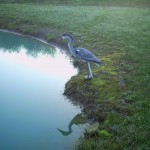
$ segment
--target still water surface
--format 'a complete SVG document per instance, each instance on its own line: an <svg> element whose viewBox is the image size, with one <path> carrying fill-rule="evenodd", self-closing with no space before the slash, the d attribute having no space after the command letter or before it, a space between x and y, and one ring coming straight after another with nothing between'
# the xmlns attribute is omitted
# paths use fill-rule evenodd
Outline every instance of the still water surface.
<svg viewBox="0 0 150 150"><path fill-rule="evenodd" d="M84 129L82 125L73 125L72 128L73 132L64 136L57 128L67 131L69 122L81 111L79 107L75 106L65 98L62 94L64 90L65 83L69 80L71 76L75 75L77 71L73 66L70 61L69 57L62 53L57 49L36 40L22 36L4 32L0 32L0 150L68 150L72 149L82 134Z"/></svg>

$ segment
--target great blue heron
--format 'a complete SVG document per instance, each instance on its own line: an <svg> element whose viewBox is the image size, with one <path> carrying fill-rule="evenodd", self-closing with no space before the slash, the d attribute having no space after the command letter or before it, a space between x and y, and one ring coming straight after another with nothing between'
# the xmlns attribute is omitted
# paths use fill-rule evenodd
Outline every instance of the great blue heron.
<svg viewBox="0 0 150 150"><path fill-rule="evenodd" d="M100 63L100 60L93 54L88 50L84 48L75 48L72 46L73 38L68 34L63 34L62 37L64 39L68 39L68 45L69 49L72 54L78 61L82 61L87 63L87 73L88 73L86 77L85 75L85 79L89 79L93 78L92 72L91 70L90 63L88 62L92 62L98 64Z"/></svg>

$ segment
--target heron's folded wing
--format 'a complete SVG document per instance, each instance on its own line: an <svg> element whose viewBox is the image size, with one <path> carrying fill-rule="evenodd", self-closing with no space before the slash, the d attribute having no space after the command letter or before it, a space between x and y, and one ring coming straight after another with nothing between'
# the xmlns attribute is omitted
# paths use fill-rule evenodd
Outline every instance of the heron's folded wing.
<svg viewBox="0 0 150 150"><path fill-rule="evenodd" d="M76 53L79 58L84 60L89 61L96 63L100 63L100 60L93 54L88 50L83 48L78 48L76 49L77 53Z"/></svg>

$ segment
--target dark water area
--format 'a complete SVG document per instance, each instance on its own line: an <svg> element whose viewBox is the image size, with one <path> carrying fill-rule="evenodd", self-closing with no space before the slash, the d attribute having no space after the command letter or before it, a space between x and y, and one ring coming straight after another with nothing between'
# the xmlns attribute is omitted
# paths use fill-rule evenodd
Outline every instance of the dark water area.
<svg viewBox="0 0 150 150"><path fill-rule="evenodd" d="M65 84L71 77L77 73L77 71L73 66L68 56L64 54L57 48L52 47L34 39L23 36L13 34L5 32L0 32L0 150L71 150L77 144L79 137L83 135L84 127L83 125L76 125L72 123L70 129L68 129L68 125L74 117L81 113L79 106L74 106L69 100L65 98L62 94L64 90ZM70 133L64 132L68 130L72 131Z"/></svg>

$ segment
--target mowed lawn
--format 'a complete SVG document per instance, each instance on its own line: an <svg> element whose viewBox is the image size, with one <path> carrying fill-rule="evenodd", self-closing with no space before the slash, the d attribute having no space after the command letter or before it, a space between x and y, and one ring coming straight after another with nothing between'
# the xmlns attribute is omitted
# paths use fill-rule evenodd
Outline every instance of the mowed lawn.
<svg viewBox="0 0 150 150"><path fill-rule="evenodd" d="M93 52L98 57L102 59L102 65L99 67L93 65L94 79L86 83L83 79L86 70L83 66L79 75L70 81L68 89L73 90L70 86L74 85L74 90L78 93L82 92L82 98L87 101L102 105L106 116L104 121L100 126L100 133L96 138L84 139L81 142L79 149L116 149L150 149L150 116L149 118L150 110L150 9L148 8L125 7L99 6L79 6L59 4L55 5L47 4L35 4L0 4L0 28L7 29L17 30L17 31L38 36L43 32L48 40L56 43L63 33L70 33L75 39L75 46L85 47ZM87 92L83 90L86 86L89 91ZM66 43L60 42L61 45ZM89 93L90 90L92 94Z"/></svg>

